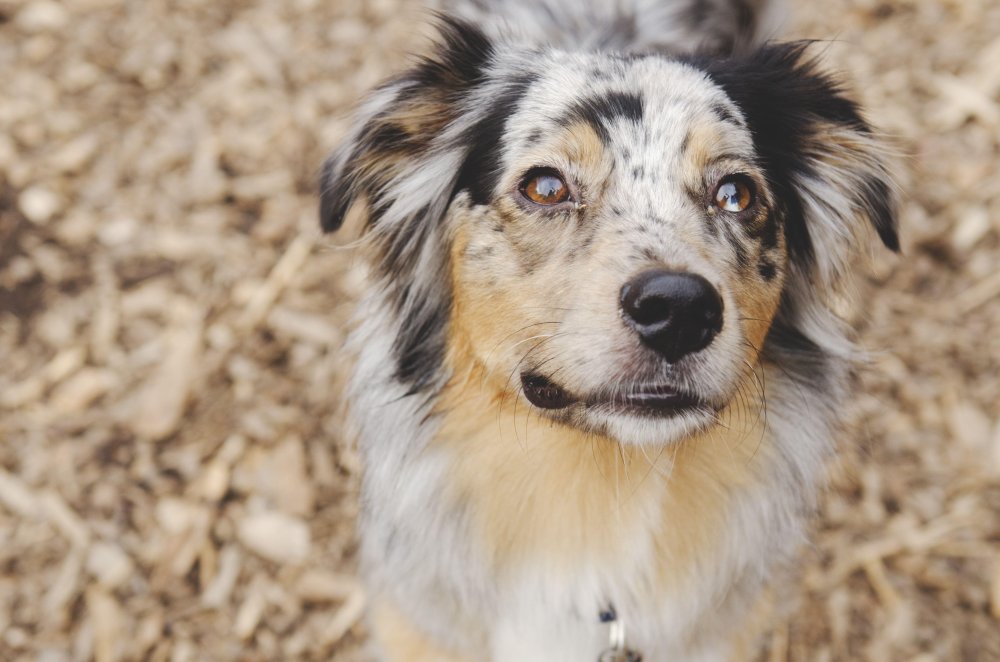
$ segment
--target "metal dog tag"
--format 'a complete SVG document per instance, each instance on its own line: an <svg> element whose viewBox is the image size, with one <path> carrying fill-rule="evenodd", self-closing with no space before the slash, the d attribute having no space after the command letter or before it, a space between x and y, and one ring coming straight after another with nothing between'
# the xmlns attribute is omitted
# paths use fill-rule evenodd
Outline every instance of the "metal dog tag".
<svg viewBox="0 0 1000 662"><path fill-rule="evenodd" d="M600 655L597 662L641 662L642 656L628 649L625 643L625 630L624 623L617 616L612 608L607 613L602 613L601 620L610 623L610 631L609 636L610 642L610 647Z"/></svg>
<svg viewBox="0 0 1000 662"><path fill-rule="evenodd" d="M602 653L597 662L641 662L641 656L633 652L626 649L610 649Z"/></svg>

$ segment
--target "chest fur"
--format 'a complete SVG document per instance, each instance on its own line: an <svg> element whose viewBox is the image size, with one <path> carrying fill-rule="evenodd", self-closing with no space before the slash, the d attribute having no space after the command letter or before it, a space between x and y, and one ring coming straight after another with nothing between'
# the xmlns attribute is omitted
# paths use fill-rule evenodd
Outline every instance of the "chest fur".
<svg viewBox="0 0 1000 662"><path fill-rule="evenodd" d="M468 387L457 402L442 397L432 433L422 448L396 463L382 453L370 459L365 543L383 581L426 620L423 627L467 650L491 646L494 659L536 659L523 656L548 651L543 659L586 659L607 644L607 628L598 622L598 611L611 604L630 628L629 640L648 656L667 645L664 655L680 654L700 639L718 641L706 633L704 614L713 609L713 627L725 627L728 612L747 607L767 571L756 560L774 556L774 546L796 540L797 519L781 514L790 496L763 485L774 447L760 420L742 420L737 410L719 415L730 424L680 445L655 448L623 447L609 440L543 422L512 401L489 400Z"/></svg>
<svg viewBox="0 0 1000 662"><path fill-rule="evenodd" d="M699 659L695 652L725 640L771 570L802 541L802 513L808 509L829 444L829 430L821 408L804 409L799 385L784 382L782 370L766 368L768 413L747 400L719 414L719 425L680 444L655 447L627 446L544 420L516 399L484 388L481 376L453 377L433 401L408 396L383 359L392 349L375 318L368 329L352 387L352 410L365 466L361 539L363 564L373 596L386 595L427 636L473 659L534 659L528 651L547 651L546 660L589 660L607 644L607 628L598 622L598 611L611 603L627 625L629 643L650 659ZM701 659L725 659L711 652Z"/></svg>

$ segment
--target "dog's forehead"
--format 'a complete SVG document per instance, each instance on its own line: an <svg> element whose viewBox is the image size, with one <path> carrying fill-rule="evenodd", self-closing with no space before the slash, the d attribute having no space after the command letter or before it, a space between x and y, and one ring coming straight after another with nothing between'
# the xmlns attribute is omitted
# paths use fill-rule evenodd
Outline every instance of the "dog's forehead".
<svg viewBox="0 0 1000 662"><path fill-rule="evenodd" d="M552 52L538 54L523 65L531 66L532 83L528 86L508 125L516 133L529 133L579 119L587 119L609 125L623 116L642 126L647 137L662 137L685 132L694 121L729 120L735 130L743 127L743 119L738 107L706 74L690 65L661 56L629 57L598 54L575 54ZM596 109L589 118L580 109Z"/></svg>

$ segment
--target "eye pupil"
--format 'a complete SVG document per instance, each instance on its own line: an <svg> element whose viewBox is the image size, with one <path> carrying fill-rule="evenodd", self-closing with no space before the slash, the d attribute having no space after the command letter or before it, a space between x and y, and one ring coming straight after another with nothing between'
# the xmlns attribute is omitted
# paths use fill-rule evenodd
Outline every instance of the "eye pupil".
<svg viewBox="0 0 1000 662"><path fill-rule="evenodd" d="M746 182L736 179L723 182L718 188L716 192L715 199L716 205L721 209L728 212L735 213L743 211L751 204L753 197L751 186Z"/></svg>
<svg viewBox="0 0 1000 662"><path fill-rule="evenodd" d="M557 198L562 188L562 182L555 177L547 176L541 176L536 181L536 189L541 197L546 198Z"/></svg>
<svg viewBox="0 0 1000 662"><path fill-rule="evenodd" d="M523 195L535 204L549 206L558 204L569 199L569 188L563 179L554 172L542 172L527 177L521 189Z"/></svg>

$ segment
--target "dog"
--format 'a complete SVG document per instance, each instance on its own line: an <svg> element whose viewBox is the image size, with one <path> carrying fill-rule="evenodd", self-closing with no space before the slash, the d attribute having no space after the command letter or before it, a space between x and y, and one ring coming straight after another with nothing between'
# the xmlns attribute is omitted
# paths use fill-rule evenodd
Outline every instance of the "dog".
<svg viewBox="0 0 1000 662"><path fill-rule="evenodd" d="M438 15L438 38L432 53L370 93L341 145L321 169L321 228L334 232L348 216L360 219L373 284L360 305L352 342L356 365L348 396L364 467L360 514L361 565L370 593L370 622L376 657L393 661L722 660L753 654L752 615L771 578L793 558L815 504L856 354L849 329L837 311L856 274L857 259L879 242L898 251L894 188L886 146L835 77L819 66L807 43L766 42L772 4L753 0L467 0Z"/></svg>

